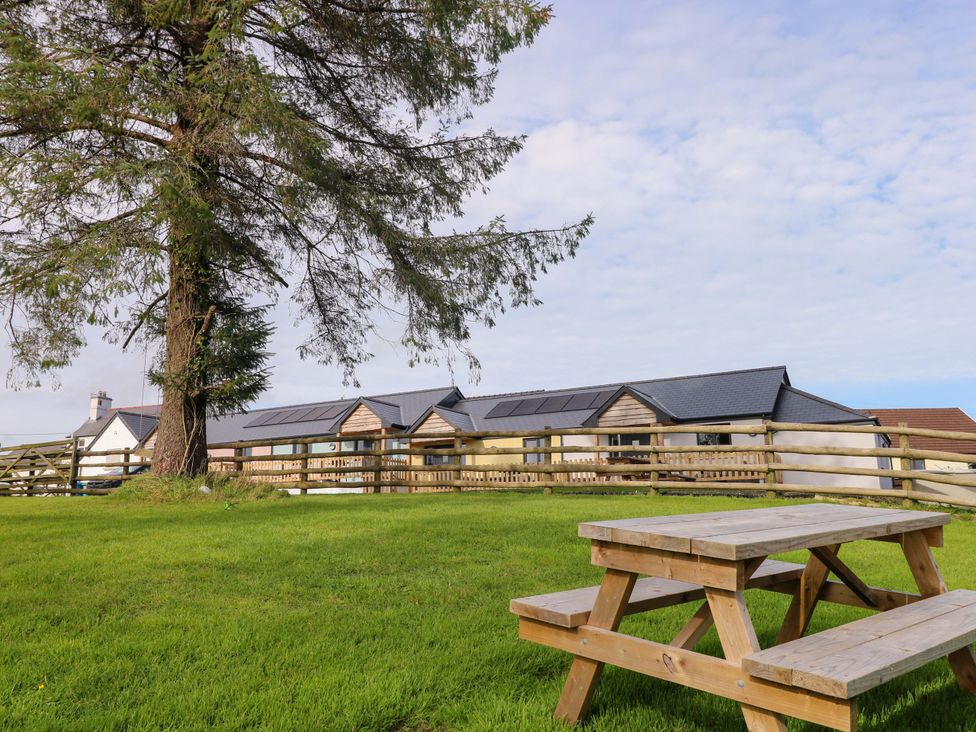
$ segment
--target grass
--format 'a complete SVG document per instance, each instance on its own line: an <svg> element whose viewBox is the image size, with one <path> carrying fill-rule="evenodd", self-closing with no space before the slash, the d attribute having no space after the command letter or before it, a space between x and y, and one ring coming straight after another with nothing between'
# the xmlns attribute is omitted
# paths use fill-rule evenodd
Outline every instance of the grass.
<svg viewBox="0 0 976 732"><path fill-rule="evenodd" d="M336 496L236 503L230 510L223 501L155 503L95 498L0 500L0 728L23 730L201 729L364 730L563 730L550 717L569 663L567 654L519 641L507 604L511 597L598 583L600 572L589 564L587 544L574 535L579 520L744 508L742 498L469 494L423 496ZM618 669L606 669L586 730L744 730L735 704ZM861 730L973 730L976 701L957 690L946 662L942 660L862 696ZM935 552L951 587L976 587L976 525L960 514L946 530L946 547ZM844 557L870 581L894 587L913 587L896 546L862 541ZM693 610L685 606L625 619L623 630L656 639L669 639ZM770 643L788 605L785 596L750 593L750 606L762 643ZM813 631L856 618L861 611L826 605L814 616ZM700 649L720 653L713 629ZM751 500L747 506L775 505L781 501ZM817 728L791 720L792 731Z"/></svg>

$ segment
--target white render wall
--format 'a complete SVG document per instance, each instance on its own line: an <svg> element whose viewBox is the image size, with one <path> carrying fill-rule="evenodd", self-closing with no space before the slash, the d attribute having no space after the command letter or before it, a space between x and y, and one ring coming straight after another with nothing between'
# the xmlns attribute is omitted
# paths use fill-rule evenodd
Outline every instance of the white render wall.
<svg viewBox="0 0 976 732"><path fill-rule="evenodd" d="M123 458L123 449L136 449L137 442L135 437L118 417L114 417L94 441L88 443L85 448L86 451L119 451L114 455L82 456L79 462L83 466L96 466L106 463L121 462ZM97 470L93 467L83 470L80 477L85 479L116 468L107 468L103 470ZM132 456L132 462L141 462L144 458Z"/></svg>
<svg viewBox="0 0 976 732"><path fill-rule="evenodd" d="M773 445L853 447L858 448L872 448L882 446L882 436L871 433L816 432L776 432ZM872 476L858 476L843 474L818 473L794 471L784 471L783 482L788 484L819 485L874 489L888 489L892 484L891 478L880 478ZM778 463L844 466L862 468L890 468L890 458L847 456L811 455L788 453L777 453Z"/></svg>

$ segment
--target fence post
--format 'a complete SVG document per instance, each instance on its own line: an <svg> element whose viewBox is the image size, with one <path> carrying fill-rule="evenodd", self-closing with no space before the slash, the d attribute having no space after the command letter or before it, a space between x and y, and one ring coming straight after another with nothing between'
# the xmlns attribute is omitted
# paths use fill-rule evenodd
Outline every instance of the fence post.
<svg viewBox="0 0 976 732"><path fill-rule="evenodd" d="M455 453L452 457L452 464L456 466L454 470L450 473L452 481L459 483L462 479L462 473L460 467L462 463L462 456L456 453L463 448L463 443L462 438L458 436L458 430L455 430L455 436L453 442L453 446ZM461 492L461 486L456 484L452 488L453 492Z"/></svg>
<svg viewBox="0 0 976 732"><path fill-rule="evenodd" d="M652 447L651 456L651 461L652 467L661 463L660 453L657 448L663 447L663 433L659 432L652 432L650 435L650 442ZM660 472L657 468L650 471L650 479L653 484L660 480ZM660 496L660 491L656 486L651 486L649 493L650 496Z"/></svg>
<svg viewBox="0 0 976 732"><path fill-rule="evenodd" d="M79 446L78 437L72 439L72 445L70 461L68 487L74 493L79 474L79 464L80 460L79 455Z"/></svg>
<svg viewBox="0 0 976 732"><path fill-rule="evenodd" d="M771 466L776 463L776 455L775 451L766 451L763 453L765 462L767 466L765 482L768 486L782 483L782 471L774 470ZM764 444L771 448L774 444L774 433L769 427L769 420L764 420ZM767 488L766 495L767 498L775 498L778 492L773 488Z"/></svg>
<svg viewBox="0 0 976 732"><path fill-rule="evenodd" d="M382 457L379 455L372 455L369 459L373 461L373 481L372 492L377 494L382 492L381 486L382 476ZM379 449L379 453L383 451L385 442L383 436L386 431L385 429L381 431L380 439L373 442L373 448L374 452L378 443Z"/></svg>
<svg viewBox="0 0 976 732"><path fill-rule="evenodd" d="M902 478L901 484L902 488L905 492L905 501L910 503L910 496L914 489L914 481L910 478ZM899 446L903 453L907 453L910 449L910 439L908 435L904 434L899 434ZM911 459L904 455L900 459L900 469L904 471L912 471ZM908 427L908 424L904 422L899 422L898 427Z"/></svg>
<svg viewBox="0 0 976 732"><path fill-rule="evenodd" d="M543 464L551 466L553 462L553 458L552 453L547 451L543 456ZM544 481L548 484L554 482L554 476L552 472L545 472L541 474ZM552 448L552 435L548 433L544 437L543 444L545 448ZM546 495L551 495L553 491L552 485L546 485L542 492ZM551 430L551 426L546 426L544 430Z"/></svg>
<svg viewBox="0 0 976 732"><path fill-rule="evenodd" d="M300 448L304 454L300 461L300 481L303 485L300 486L300 495L307 495L308 488L305 484L309 481L309 473L308 475L309 463L308 452L311 444L305 443Z"/></svg>
<svg viewBox="0 0 976 732"><path fill-rule="evenodd" d="M131 448L123 448L122 463L123 461L122 470L122 475L127 477L130 473L130 466Z"/></svg>

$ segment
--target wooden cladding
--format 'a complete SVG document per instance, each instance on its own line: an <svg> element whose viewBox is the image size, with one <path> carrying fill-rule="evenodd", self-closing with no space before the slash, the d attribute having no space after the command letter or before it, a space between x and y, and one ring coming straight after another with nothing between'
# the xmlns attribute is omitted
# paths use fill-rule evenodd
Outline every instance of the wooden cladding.
<svg viewBox="0 0 976 732"><path fill-rule="evenodd" d="M362 403L342 422L340 429L341 433L380 432L383 428L380 417Z"/></svg>
<svg viewBox="0 0 976 732"><path fill-rule="evenodd" d="M622 394L607 410L602 413L598 419L598 427L629 426L657 423L658 419L656 413L648 407L629 394Z"/></svg>
<svg viewBox="0 0 976 732"><path fill-rule="evenodd" d="M439 415L435 413L431 413L418 428L418 432L427 433L444 433L452 436L456 429ZM438 438L419 439L412 440L412 442L419 444L430 442L443 442L445 438Z"/></svg>

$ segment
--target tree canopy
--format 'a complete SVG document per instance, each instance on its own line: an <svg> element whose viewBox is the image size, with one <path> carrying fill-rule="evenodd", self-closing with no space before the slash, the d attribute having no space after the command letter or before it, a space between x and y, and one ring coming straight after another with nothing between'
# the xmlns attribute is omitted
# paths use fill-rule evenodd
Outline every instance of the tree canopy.
<svg viewBox="0 0 976 732"><path fill-rule="evenodd" d="M287 288L310 326L300 355L337 366L348 380L366 358L378 311L396 312L403 323L402 341L413 359L432 359L448 348L477 363L467 346L472 324L493 325L505 307L535 304L534 284L540 273L574 253L592 220L533 231L511 231L502 215L467 231L454 229L470 196L481 192L523 145L523 137L471 130L473 110L490 99L502 55L531 42L551 17L550 7L511 0L0 0L0 292L17 378L25 383L70 364L84 346L86 326L101 326L123 339L166 340L152 377L165 398L154 465L165 472L195 473L206 467L206 416L243 408L267 386L268 304Z"/></svg>

